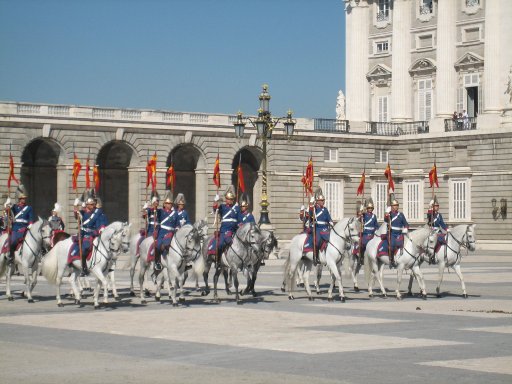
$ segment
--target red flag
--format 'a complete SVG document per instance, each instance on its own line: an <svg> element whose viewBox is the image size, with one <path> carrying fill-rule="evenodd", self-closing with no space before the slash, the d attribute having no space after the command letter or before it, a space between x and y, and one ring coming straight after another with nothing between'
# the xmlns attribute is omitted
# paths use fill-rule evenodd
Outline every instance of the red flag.
<svg viewBox="0 0 512 384"><path fill-rule="evenodd" d="M94 165L93 170L93 179L95 187L95 192L97 193L99 192L100 184L100 179L98 165Z"/></svg>
<svg viewBox="0 0 512 384"><path fill-rule="evenodd" d="M308 165L307 165L305 174L303 178L303 182L305 190L311 194L313 193L314 172L313 165L312 157L309 158Z"/></svg>
<svg viewBox="0 0 512 384"><path fill-rule="evenodd" d="M213 181L217 188L219 188L221 187L220 174L220 162L219 155L217 155L217 156L214 167L213 176Z"/></svg>
<svg viewBox="0 0 512 384"><path fill-rule="evenodd" d="M11 180L14 180L18 185L19 183L19 182L16 177L14 171L14 161L12 155L13 154L10 154L9 165L9 173L7 185L9 190L11 185Z"/></svg>
<svg viewBox="0 0 512 384"><path fill-rule="evenodd" d="M156 169L157 157L155 152L154 154L148 161L146 167L147 176L146 183L146 188L148 187L151 182L152 188L153 192L154 191L156 187Z"/></svg>
<svg viewBox="0 0 512 384"><path fill-rule="evenodd" d="M431 188L432 188L435 183L436 187L439 187L438 180L436 163L434 161L434 164L432 168L429 172L430 189Z"/></svg>
<svg viewBox="0 0 512 384"><path fill-rule="evenodd" d="M90 169L89 158L87 158L86 163L86 172L85 176L86 184L86 189L90 189Z"/></svg>
<svg viewBox="0 0 512 384"><path fill-rule="evenodd" d="M176 176L173 164L172 162L166 173L166 185L171 191L174 195L174 191L176 180Z"/></svg>
<svg viewBox="0 0 512 384"><path fill-rule="evenodd" d="M388 191L394 192L394 187L395 189L394 182L392 176L391 167L390 169L389 161L386 168L384 174L388 182Z"/></svg>
<svg viewBox="0 0 512 384"><path fill-rule="evenodd" d="M81 163L76 154L74 154L74 158L72 174L72 186L73 190L76 190L77 188L77 184L78 176L80 172L81 168Z"/></svg>
<svg viewBox="0 0 512 384"><path fill-rule="evenodd" d="M241 166L239 163L237 171L238 175L238 186L242 193L245 193L245 184L244 180L243 171Z"/></svg>
<svg viewBox="0 0 512 384"><path fill-rule="evenodd" d="M363 170L363 172L361 176L361 180L359 186L357 190L356 196L360 195L364 195L365 177L365 170Z"/></svg>

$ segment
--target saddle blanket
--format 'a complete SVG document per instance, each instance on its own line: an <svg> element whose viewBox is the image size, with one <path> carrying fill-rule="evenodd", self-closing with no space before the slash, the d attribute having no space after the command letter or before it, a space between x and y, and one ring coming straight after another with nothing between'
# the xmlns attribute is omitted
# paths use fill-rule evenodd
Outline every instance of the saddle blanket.
<svg viewBox="0 0 512 384"><path fill-rule="evenodd" d="M71 265L74 261L79 260L80 262L80 254L78 240L78 236L73 234L72 239L73 243L69 250L68 254L67 263ZM90 260L92 255L93 245L91 244L89 248L89 251L86 257L86 260ZM90 244L90 240L86 240L84 241L89 241Z"/></svg>
<svg viewBox="0 0 512 384"><path fill-rule="evenodd" d="M303 253L313 252L313 234L311 233L307 233L304 241L303 248ZM320 251L324 251L327 247L328 242L324 240L323 240L320 246Z"/></svg>
<svg viewBox="0 0 512 384"><path fill-rule="evenodd" d="M9 238L7 238L4 243L1 249L1 254L9 253ZM18 238L18 242L16 246L15 251L18 251L21 247L24 239L22 236L19 240Z"/></svg>
<svg viewBox="0 0 512 384"><path fill-rule="evenodd" d="M383 256L389 256L389 247L387 239L385 240L381 240L377 248L377 258L379 258ZM396 255L401 248L396 248L394 251L394 256L396 256Z"/></svg>

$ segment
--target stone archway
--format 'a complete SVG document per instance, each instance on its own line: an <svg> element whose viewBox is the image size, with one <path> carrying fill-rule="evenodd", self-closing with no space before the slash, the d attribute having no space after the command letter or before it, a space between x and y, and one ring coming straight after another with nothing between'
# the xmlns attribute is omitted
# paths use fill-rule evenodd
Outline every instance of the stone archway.
<svg viewBox="0 0 512 384"><path fill-rule="evenodd" d="M22 163L20 172L21 182L25 187L29 197L28 202L33 208L35 217L40 216L45 218L49 216L54 205L57 200L57 166L61 150L58 144L51 140L43 139L36 139L27 145L23 151L21 159Z"/></svg>
<svg viewBox="0 0 512 384"><path fill-rule="evenodd" d="M231 178L232 184L235 188L235 192L241 199L241 191L238 191L238 171L237 173L238 166L240 163L243 173L245 188L245 193L249 196L251 208L255 213L259 213L260 192L256 186L258 179L258 174L262 159L262 155L260 149L256 147L244 147L236 153L233 159L232 164L233 173Z"/></svg>
<svg viewBox="0 0 512 384"><path fill-rule="evenodd" d="M100 186L99 195L103 203L103 208L110 222L117 221L127 221L129 218L129 177L128 168L131 162L133 154L133 150L125 143L120 141L113 141L104 145L99 152L97 159L100 177Z"/></svg>
<svg viewBox="0 0 512 384"><path fill-rule="evenodd" d="M191 221L195 221L198 215L202 215L203 213L198 211L197 174L198 164L201 162L202 156L201 152L192 144L183 144L174 148L169 155L166 163L167 169L173 162L176 175L176 186L175 184L173 199L177 196L178 193L182 193L185 195L186 203L186 209L189 215Z"/></svg>

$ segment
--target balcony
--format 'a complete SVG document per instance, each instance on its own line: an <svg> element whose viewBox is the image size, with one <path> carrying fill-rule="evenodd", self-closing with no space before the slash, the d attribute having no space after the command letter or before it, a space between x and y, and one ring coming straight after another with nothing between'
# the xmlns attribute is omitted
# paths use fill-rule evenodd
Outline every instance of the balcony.
<svg viewBox="0 0 512 384"><path fill-rule="evenodd" d="M464 118L460 119L444 119L445 132L459 131L470 130L477 130L477 117L470 117L465 119Z"/></svg>
<svg viewBox="0 0 512 384"><path fill-rule="evenodd" d="M390 122L366 122L366 133L372 135L391 136L395 136L410 135L428 133L429 131L428 121L415 121L411 122L396 123Z"/></svg>
<svg viewBox="0 0 512 384"><path fill-rule="evenodd" d="M316 118L318 119L314 119L314 131L318 132L322 132L337 133L337 132L344 133L348 133L350 128L348 120L324 119Z"/></svg>

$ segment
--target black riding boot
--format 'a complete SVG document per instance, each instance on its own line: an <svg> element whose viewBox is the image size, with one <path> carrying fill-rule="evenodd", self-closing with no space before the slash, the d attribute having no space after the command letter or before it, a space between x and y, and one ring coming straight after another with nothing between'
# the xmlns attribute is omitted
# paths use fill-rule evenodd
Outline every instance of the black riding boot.
<svg viewBox="0 0 512 384"><path fill-rule="evenodd" d="M8 261L9 265L12 265L14 263L15 257L15 247L10 247L9 252Z"/></svg>
<svg viewBox="0 0 512 384"><path fill-rule="evenodd" d="M81 259L82 269L82 273L81 271L80 277L85 277L89 275L89 271L87 267L86 255L84 254L82 254Z"/></svg>
<svg viewBox="0 0 512 384"><path fill-rule="evenodd" d="M155 271L159 271L162 270L161 259L161 250L156 247L155 248L155 258L154 267Z"/></svg>

